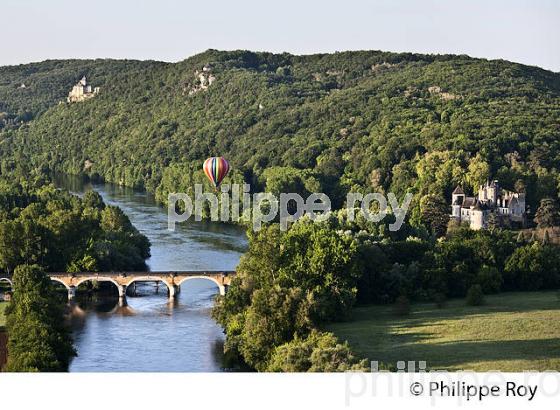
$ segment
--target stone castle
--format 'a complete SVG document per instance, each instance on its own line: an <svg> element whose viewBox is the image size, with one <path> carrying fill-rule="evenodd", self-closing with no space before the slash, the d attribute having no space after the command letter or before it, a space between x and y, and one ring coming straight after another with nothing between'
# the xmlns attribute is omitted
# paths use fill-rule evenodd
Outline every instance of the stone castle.
<svg viewBox="0 0 560 410"><path fill-rule="evenodd" d="M85 75L77 84L73 86L72 90L69 93L66 101L70 103L75 102L79 102L91 98L96 95L99 91L99 87L92 88L92 86L88 84Z"/></svg>
<svg viewBox="0 0 560 410"><path fill-rule="evenodd" d="M502 226L510 226L515 225L519 227L525 226L527 213L526 211L525 194L508 191L501 188L497 180L495 180L480 187L477 196L470 197L465 195L463 189L459 186L453 191L451 201L452 212L451 218L461 223L468 223L471 229L477 230L487 228L489 219L494 218L495 222Z"/></svg>

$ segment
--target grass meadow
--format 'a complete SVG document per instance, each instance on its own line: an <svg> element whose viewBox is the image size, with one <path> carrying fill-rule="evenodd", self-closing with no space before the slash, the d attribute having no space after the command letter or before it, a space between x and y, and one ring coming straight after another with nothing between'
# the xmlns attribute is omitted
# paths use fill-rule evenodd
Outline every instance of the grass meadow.
<svg viewBox="0 0 560 410"><path fill-rule="evenodd" d="M433 304L412 304L410 316L397 316L393 305L356 307L351 321L329 325L327 330L332 331L343 340L347 340L356 353L371 360L376 360L396 368L397 361L425 361L429 370L499 371L516 372L527 370L560 370L560 292L525 292L521 293L507 293L486 296L484 306L467 306L464 299L449 300L442 309Z"/></svg>

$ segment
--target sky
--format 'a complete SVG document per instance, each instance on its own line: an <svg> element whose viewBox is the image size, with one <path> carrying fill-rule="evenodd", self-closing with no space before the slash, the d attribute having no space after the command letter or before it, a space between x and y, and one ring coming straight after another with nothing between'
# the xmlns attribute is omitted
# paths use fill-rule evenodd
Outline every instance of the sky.
<svg viewBox="0 0 560 410"><path fill-rule="evenodd" d="M560 72L560 0L550 0L284 0L280 1L252 0L98 0L86 2L79 0L0 0L0 65L11 65L60 58L122 58L178 61L210 48L225 50L242 49L300 54L365 49L404 52L464 54L491 59L501 58Z"/></svg>

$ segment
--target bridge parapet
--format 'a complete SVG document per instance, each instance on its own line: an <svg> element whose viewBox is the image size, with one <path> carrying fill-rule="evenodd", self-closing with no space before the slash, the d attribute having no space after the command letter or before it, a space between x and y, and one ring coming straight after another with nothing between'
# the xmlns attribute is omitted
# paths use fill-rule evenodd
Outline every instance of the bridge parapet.
<svg viewBox="0 0 560 410"><path fill-rule="evenodd" d="M126 297L126 288L135 282L162 282L167 286L170 298L173 298L180 290L180 285L184 282L190 279L205 279L213 281L218 287L221 295L225 295L227 288L231 283L232 278L236 275L236 271L161 271L139 272L78 272L74 273L62 272L57 272L47 273L52 280L63 284L68 291L68 298L72 300L75 296L75 291L78 286L84 282L88 281L109 282L113 283L118 289L120 298ZM7 277L0 277L0 280L7 280L11 285L11 278Z"/></svg>
<svg viewBox="0 0 560 410"><path fill-rule="evenodd" d="M0 282L5 282L9 284L11 286L13 286L12 277L7 275L1 275L0 273Z"/></svg>

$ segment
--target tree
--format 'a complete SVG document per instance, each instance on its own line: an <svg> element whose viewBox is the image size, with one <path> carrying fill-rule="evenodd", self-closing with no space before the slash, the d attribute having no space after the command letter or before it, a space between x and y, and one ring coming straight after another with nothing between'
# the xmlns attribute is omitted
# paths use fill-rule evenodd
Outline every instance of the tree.
<svg viewBox="0 0 560 410"><path fill-rule="evenodd" d="M478 271L476 280L482 289L485 294L496 293L500 291L503 281L501 273L496 268L487 265L483 265Z"/></svg>
<svg viewBox="0 0 560 410"><path fill-rule="evenodd" d="M451 193L446 191L447 187L459 185L463 183L465 176L464 167L461 160L462 154L449 151L434 151L427 154L419 160L416 166L416 173L418 177L416 183L418 190L421 194L429 194L442 195Z"/></svg>
<svg viewBox="0 0 560 410"><path fill-rule="evenodd" d="M488 216L487 222L487 226L490 231L494 231L500 227L500 218L495 211L492 211Z"/></svg>
<svg viewBox="0 0 560 410"><path fill-rule="evenodd" d="M526 193L526 186L525 182L521 179L517 179L514 185L515 192L520 193Z"/></svg>
<svg viewBox="0 0 560 410"><path fill-rule="evenodd" d="M313 330L307 338L296 337L291 341L275 348L266 370L274 372L333 372L356 371L367 371L367 360L359 361L351 351L347 343L340 343L332 333L325 333Z"/></svg>
<svg viewBox="0 0 560 410"><path fill-rule="evenodd" d="M534 221L536 222L539 229L548 228L560 225L560 214L555 200L551 198L546 198L541 200L540 205L535 215Z"/></svg>
<svg viewBox="0 0 560 410"><path fill-rule="evenodd" d="M484 302L484 294L481 286L477 284L475 284L470 287L467 293L466 300L467 305L474 306L478 306L483 304Z"/></svg>
<svg viewBox="0 0 560 410"><path fill-rule="evenodd" d="M290 167L272 167L264 170L262 175L266 186L266 192L272 193L278 197L282 193L296 193L305 198L310 194L316 192L320 192L321 187L318 180L307 170L301 170Z"/></svg>
<svg viewBox="0 0 560 410"><path fill-rule="evenodd" d="M84 205L84 206L94 208L101 210L105 208L105 205L103 200L101 196L97 191L91 190L85 193L82 200Z"/></svg>
<svg viewBox="0 0 560 410"><path fill-rule="evenodd" d="M530 244L517 248L506 261L504 271L504 281L509 289L524 290L537 290L543 288L556 288L560 282L560 256L557 246L544 244L536 241Z"/></svg>
<svg viewBox="0 0 560 410"><path fill-rule="evenodd" d="M284 289L276 286L269 289L260 289L255 292L252 298L251 305L246 312L244 325L241 335L240 352L247 364L260 371L264 371L275 347L291 340L296 334L303 335L310 331L304 310L305 295L299 288ZM298 320L302 318L304 322Z"/></svg>
<svg viewBox="0 0 560 410"><path fill-rule="evenodd" d="M225 297L218 300L213 315L225 329L228 340L226 348L241 354L246 363L258 370L265 370L275 347L291 341L296 334L303 338L315 327L322 323L343 318L347 316L356 299L357 283L360 273L357 244L352 238L333 229L325 222L317 223L303 219L293 224L287 232L280 231L278 224L272 224L256 232L249 232L250 243L248 252L242 257L237 270L239 275L230 287Z"/></svg>
<svg viewBox="0 0 560 410"><path fill-rule="evenodd" d="M314 301L313 306L313 320L318 323L346 318L355 301L357 290L357 281L362 273L358 264L358 251L357 244L353 238L343 234L329 227L324 223L316 223L305 219L298 222L282 236L280 255L280 263L277 280L281 287L300 287L305 291L310 293Z"/></svg>
<svg viewBox="0 0 560 410"><path fill-rule="evenodd" d="M101 226L104 231L109 232L120 232L129 230L133 227L129 219L123 211L119 208L115 206L106 206L101 213Z"/></svg>
<svg viewBox="0 0 560 410"><path fill-rule="evenodd" d="M15 269L13 277L13 294L12 301L7 313L8 347L9 354L6 370L14 372L52 371L67 371L71 358L76 354L72 346L72 341L68 330L64 327L63 312L63 304L58 300L53 286L50 280L38 265L20 265Z"/></svg>
<svg viewBox="0 0 560 410"><path fill-rule="evenodd" d="M421 198L420 203L421 220L431 231L437 237L443 236L446 232L449 219L449 206L441 196L429 194Z"/></svg>
<svg viewBox="0 0 560 410"><path fill-rule="evenodd" d="M451 236L457 232L461 229L461 223L458 219L454 218L450 218L448 222L447 228L447 232L446 232L448 237Z"/></svg>
<svg viewBox="0 0 560 410"><path fill-rule="evenodd" d="M490 175L490 167L488 163L483 159L481 154L477 152L477 155L473 158L471 160L468 167L467 181L471 187L474 192L477 192L480 186L484 184L485 181L487 181Z"/></svg>
<svg viewBox="0 0 560 410"><path fill-rule="evenodd" d="M0 222L0 265L2 269L8 273L10 273L21 260L20 245L22 238L20 224L14 221L7 221L5 222Z"/></svg>

